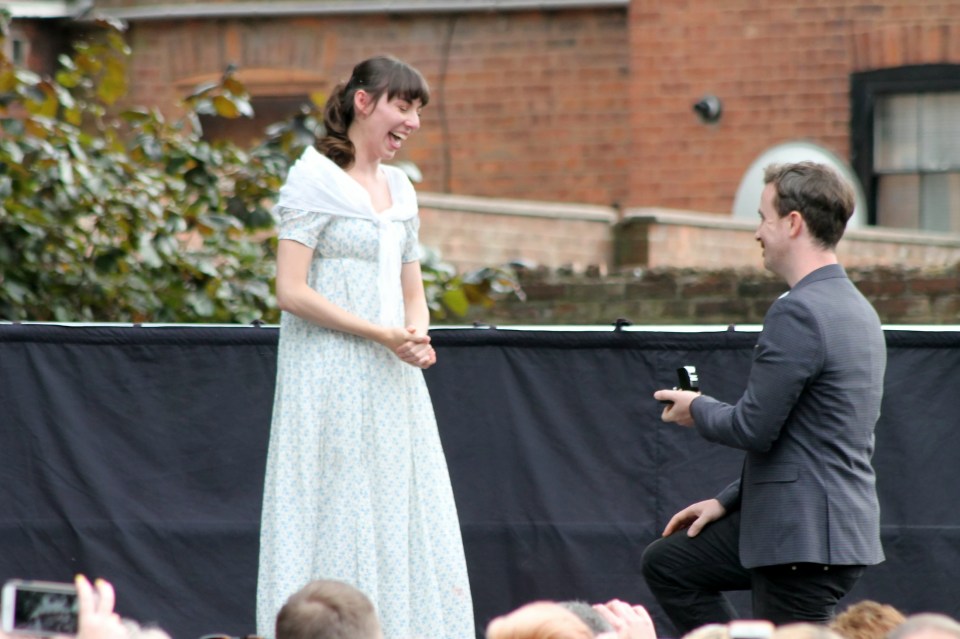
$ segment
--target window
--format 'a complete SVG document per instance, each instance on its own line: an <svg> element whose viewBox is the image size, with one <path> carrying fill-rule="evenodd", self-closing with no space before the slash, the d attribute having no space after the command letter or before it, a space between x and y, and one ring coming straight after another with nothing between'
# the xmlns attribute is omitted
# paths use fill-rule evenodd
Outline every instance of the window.
<svg viewBox="0 0 960 639"><path fill-rule="evenodd" d="M285 120L300 112L302 106L310 103L310 97L304 94L297 96L253 96L250 101L254 112L254 117L229 119L210 115L201 115L200 120L204 138L210 141L219 140L228 140L245 147L250 147L263 140L265 130L268 126Z"/></svg>
<svg viewBox="0 0 960 639"><path fill-rule="evenodd" d="M960 233L960 65L924 65L853 74L851 87L852 107L852 157L854 167L866 191L871 224L886 227Z"/></svg>
<svg viewBox="0 0 960 639"><path fill-rule="evenodd" d="M203 137L208 140L229 140L241 146L251 146L264 139L264 130L270 125L287 120L301 112L302 107L324 103L328 83L327 79L313 72L295 69L273 68L241 68L236 73L236 77L245 87L251 96L250 102L254 112L254 117L229 119L211 115L200 116ZM185 95L191 94L200 84L220 81L222 73L210 73L180 79L175 84L178 91Z"/></svg>
<svg viewBox="0 0 960 639"><path fill-rule="evenodd" d="M8 36L3 42L3 53L16 67L25 67L27 63L27 59L29 51L29 42L20 32L13 27Z"/></svg>

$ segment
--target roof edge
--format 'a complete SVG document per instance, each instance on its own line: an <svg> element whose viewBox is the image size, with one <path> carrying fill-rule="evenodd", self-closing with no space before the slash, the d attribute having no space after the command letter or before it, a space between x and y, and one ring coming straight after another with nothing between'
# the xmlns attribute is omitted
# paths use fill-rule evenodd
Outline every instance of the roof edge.
<svg viewBox="0 0 960 639"><path fill-rule="evenodd" d="M56 1L41 2L19 1L5 2L1 5L8 11L13 19L41 19L74 18L82 14L91 8L92 0L54 0Z"/></svg>
<svg viewBox="0 0 960 639"><path fill-rule="evenodd" d="M605 8L627 8L631 0L472 0L468 2L461 0L348 0L278 1L258 0L249 2L162 4L139 7L94 9L95 14L131 21L166 20L203 18L256 17L278 17L294 15L340 15L386 13L395 14L418 13L466 13L533 10L551 10Z"/></svg>

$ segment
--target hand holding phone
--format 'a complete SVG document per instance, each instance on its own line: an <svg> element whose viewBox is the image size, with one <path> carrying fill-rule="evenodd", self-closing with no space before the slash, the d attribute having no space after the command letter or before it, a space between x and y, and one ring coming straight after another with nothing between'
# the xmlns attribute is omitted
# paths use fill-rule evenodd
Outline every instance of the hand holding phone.
<svg viewBox="0 0 960 639"><path fill-rule="evenodd" d="M5 634L16 636L47 637L76 636L76 639L127 639L128 633L119 616L114 612L115 598L113 586L107 581L98 578L93 585L84 576L78 575L73 584L12 579L3 586L0 596L0 626Z"/></svg>
<svg viewBox="0 0 960 639"><path fill-rule="evenodd" d="M673 388L673 390L687 390L697 392L700 390L699 379L696 367L692 365L686 365L677 369L678 385ZM674 403L669 400L660 400L661 404L671 405Z"/></svg>

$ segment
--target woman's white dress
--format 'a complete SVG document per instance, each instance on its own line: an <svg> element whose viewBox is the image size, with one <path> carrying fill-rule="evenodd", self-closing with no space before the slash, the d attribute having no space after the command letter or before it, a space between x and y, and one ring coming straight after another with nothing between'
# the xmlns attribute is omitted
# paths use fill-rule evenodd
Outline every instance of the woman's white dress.
<svg viewBox="0 0 960 639"><path fill-rule="evenodd" d="M471 598L457 513L435 417L421 370L404 363L382 345L346 333L325 329L283 312L278 351L276 388L263 499L257 602L257 629L260 636L273 637L275 616L288 597L314 578L337 579L353 584L374 602L386 639L445 638L471 639L475 636ZM394 167L382 166L390 184L393 207L375 214L366 190L338 167L311 147L291 170L276 209L280 217L279 236L315 248L308 283L333 303L376 323L404 326L399 263L418 259L416 194L406 175Z"/></svg>

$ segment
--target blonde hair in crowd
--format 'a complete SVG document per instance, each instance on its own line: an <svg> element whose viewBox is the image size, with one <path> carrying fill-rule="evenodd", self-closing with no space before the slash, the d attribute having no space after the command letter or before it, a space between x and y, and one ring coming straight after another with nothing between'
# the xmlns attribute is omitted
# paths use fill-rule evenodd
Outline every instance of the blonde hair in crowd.
<svg viewBox="0 0 960 639"><path fill-rule="evenodd" d="M494 619L487 626L486 635L487 639L593 639L593 632L575 614L554 602L538 601L523 606L512 612Z"/></svg>

